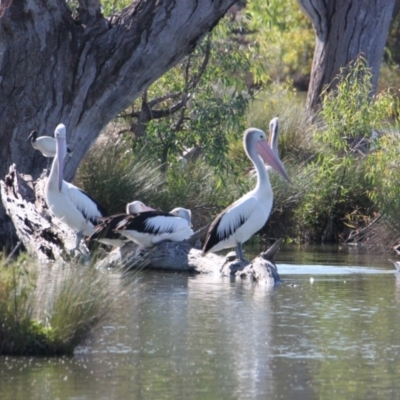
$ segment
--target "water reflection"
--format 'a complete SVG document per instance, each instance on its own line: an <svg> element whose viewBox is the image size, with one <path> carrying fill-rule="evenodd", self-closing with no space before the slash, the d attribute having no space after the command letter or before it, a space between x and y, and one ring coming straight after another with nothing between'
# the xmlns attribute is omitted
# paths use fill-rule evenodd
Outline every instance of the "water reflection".
<svg viewBox="0 0 400 400"><path fill-rule="evenodd" d="M72 358L50 359L0 358L0 399L120 399L124 398L147 399L239 399L292 398L299 399L398 398L397 389L400 376L400 343L398 339L400 328L400 277L383 256L350 263L353 255L317 253L299 256L302 260L308 257L307 264L296 263L293 255L283 250L279 255L279 267L284 283L278 288L270 288L247 281L234 281L227 278L146 272L125 282L125 294L115 313Z"/></svg>

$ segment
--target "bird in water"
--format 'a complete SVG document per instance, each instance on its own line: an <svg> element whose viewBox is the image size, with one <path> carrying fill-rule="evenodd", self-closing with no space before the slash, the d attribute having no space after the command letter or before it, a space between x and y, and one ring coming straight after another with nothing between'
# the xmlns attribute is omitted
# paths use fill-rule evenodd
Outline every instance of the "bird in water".
<svg viewBox="0 0 400 400"><path fill-rule="evenodd" d="M51 169L45 188L45 196L46 202L50 210L55 217L65 223L76 232L76 244L75 249L79 250L79 246L82 236L91 236L94 232L94 226L100 222L101 218L106 216L106 212L104 208L89 195L74 185L63 180L64 159L66 151L66 128L64 124L59 124L55 130L56 150Z"/></svg>
<svg viewBox="0 0 400 400"><path fill-rule="evenodd" d="M270 136L268 144L266 135L262 130L255 128L249 128L244 133L243 144L246 154L253 164L256 170L257 178L256 188L246 194L227 208L215 218L210 227L203 246L203 255L209 252L213 252L228 248L235 247L237 259L241 261L246 261L243 254L242 245L264 226L267 221L271 211L273 202L273 193L269 178L269 174L264 162L279 173L290 183L290 179L277 153L278 118L274 118L270 123ZM275 145L275 152L273 149Z"/></svg>
<svg viewBox="0 0 400 400"><path fill-rule="evenodd" d="M174 209L169 213L160 211L149 211L141 213L135 216L128 216L117 225L115 232L117 232L143 247L151 247L162 241L182 241L193 234L191 227L191 212L187 209L178 207Z"/></svg>
<svg viewBox="0 0 400 400"><path fill-rule="evenodd" d="M134 201L127 204L126 209L126 213L115 214L108 217L102 218L102 220L99 224L94 227L94 233L90 236L89 240L96 240L101 243L112 246L116 247L120 247L125 244L128 239L124 239L120 234L114 231L119 223L125 219L130 215L136 215L143 212L150 211L156 211L152 208L147 206L142 202L138 201Z"/></svg>

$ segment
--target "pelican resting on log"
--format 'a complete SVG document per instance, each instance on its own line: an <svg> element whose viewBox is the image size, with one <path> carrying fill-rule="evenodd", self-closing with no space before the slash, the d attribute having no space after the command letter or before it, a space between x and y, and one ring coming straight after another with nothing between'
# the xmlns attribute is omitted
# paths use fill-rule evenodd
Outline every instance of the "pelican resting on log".
<svg viewBox="0 0 400 400"><path fill-rule="evenodd" d="M150 211L156 211L152 208L147 206L143 203L139 201L134 201L127 204L126 209L126 213L115 214L108 217L102 218L102 220L99 224L94 227L94 233L90 236L89 240L96 240L101 243L112 246L116 247L120 247L125 244L128 239L123 239L120 233L114 231L119 223L125 219L130 215L136 215L143 212Z"/></svg>
<svg viewBox="0 0 400 400"><path fill-rule="evenodd" d="M45 197L47 205L54 216L65 223L77 233L76 238L76 245L75 249L78 249L82 236L91 236L94 232L94 226L99 223L101 218L106 216L106 212L104 208L91 197L87 194L72 184L63 180L63 175L64 159L66 151L66 129L64 124L60 124L56 127L54 135L56 142L56 152L45 188Z"/></svg>
<svg viewBox="0 0 400 400"><path fill-rule="evenodd" d="M243 254L242 244L263 227L267 221L270 214L273 202L273 194L268 172L263 161L278 172L290 183L290 179L284 167L277 154L273 149L274 145L277 152L278 117L270 121L270 136L268 144L266 135L262 130L255 128L249 128L244 133L243 143L245 151L248 157L254 165L257 175L257 184L255 188L227 208L215 218L210 227L203 246L203 255L209 252L215 252L227 248L235 247L237 259L241 261L246 261Z"/></svg>
<svg viewBox="0 0 400 400"><path fill-rule="evenodd" d="M182 241L193 234L191 227L191 212L187 209L178 207L168 213L160 211L149 211L141 213L135 216L128 216L118 224L115 231L133 241L142 247L151 247L163 241Z"/></svg>
<svg viewBox="0 0 400 400"><path fill-rule="evenodd" d="M38 133L35 129L28 135L27 142L29 139L33 148L41 152L43 156L49 158L53 158L56 153L56 139L52 137L48 136L44 136L38 137ZM67 146L67 154L72 156L72 152Z"/></svg>

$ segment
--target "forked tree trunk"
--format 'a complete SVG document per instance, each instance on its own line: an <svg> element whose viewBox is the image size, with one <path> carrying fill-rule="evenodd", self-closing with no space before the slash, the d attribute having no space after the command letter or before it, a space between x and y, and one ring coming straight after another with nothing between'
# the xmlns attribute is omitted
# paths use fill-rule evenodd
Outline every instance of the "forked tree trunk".
<svg viewBox="0 0 400 400"><path fill-rule="evenodd" d="M79 0L78 14L73 16L65 0L2 0L0 9L0 179L5 176L10 165L15 163L20 172L30 174L35 180L40 174L47 161L25 141L30 131L36 128L40 135L52 135L57 124L62 122L66 125L68 146L73 150L73 157L66 159L65 178L71 180L81 160L106 124L143 92L148 86L190 52L208 31L210 31L236 0L138 0L121 12L107 19L101 15L100 0ZM4 208L0 205L0 244L4 242L5 219Z"/></svg>
<svg viewBox="0 0 400 400"><path fill-rule="evenodd" d="M347 66L349 62L356 60L360 54L364 57L373 74L373 85L376 90L382 57L395 5L398 0L337 0L333 1L319 0L298 0L299 4L311 20L316 32L316 43L307 100L307 117L311 119L320 108L320 95L325 86L331 83L339 73L341 68Z"/></svg>

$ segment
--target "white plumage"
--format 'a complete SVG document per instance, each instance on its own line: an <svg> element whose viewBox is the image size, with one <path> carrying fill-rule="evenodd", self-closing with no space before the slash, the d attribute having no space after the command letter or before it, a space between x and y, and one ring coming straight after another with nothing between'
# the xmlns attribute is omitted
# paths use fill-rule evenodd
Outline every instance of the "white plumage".
<svg viewBox="0 0 400 400"><path fill-rule="evenodd" d="M63 165L66 148L66 128L62 123L55 128L56 152L52 165L50 173L45 189L45 197L48 206L54 216L65 223L77 233L76 249L78 249L82 235L89 236L94 233L94 225L100 221L100 218L106 215L104 208L88 195L72 184L63 180Z"/></svg>
<svg viewBox="0 0 400 400"><path fill-rule="evenodd" d="M142 212L151 211L155 211L155 210L147 206L142 202L138 201L134 201L127 204L126 209L126 214L122 213L109 216L102 219L101 223L100 223L94 227L94 233L91 235L90 240L96 240L101 243L112 246L116 247L120 247L124 245L128 240L128 239L122 236L117 232L115 230L119 223L125 219L130 215L134 215L138 214Z"/></svg>
<svg viewBox="0 0 400 400"><path fill-rule="evenodd" d="M226 248L235 247L236 253L239 260L244 260L242 249L242 244L258 231L264 226L270 214L273 202L273 194L269 179L268 173L262 159L278 172L286 179L291 182L283 165L271 147L274 147L277 154L277 138L272 135L278 135L278 119L274 118L270 124L270 144L267 143L267 139L264 132L255 128L250 128L245 131L243 141L246 154L253 163L257 172L257 183L256 188L246 194L218 215L211 225L206 238L203 248L203 255L208 252L218 251Z"/></svg>
<svg viewBox="0 0 400 400"><path fill-rule="evenodd" d="M52 137L48 136L44 136L38 137L37 134L38 134L36 130L33 130L28 137L26 141L30 140L33 148L41 152L43 156L50 158L54 157L56 153L56 139ZM71 155L72 154L71 150L67 147L67 154Z"/></svg>
<svg viewBox="0 0 400 400"><path fill-rule="evenodd" d="M138 214L137 216L129 217L119 223L115 231L133 241L143 247L151 247L160 242L165 240L174 241L181 241L187 238L193 234L191 227L191 211L183 208L177 208L168 213L157 211L151 211Z"/></svg>

